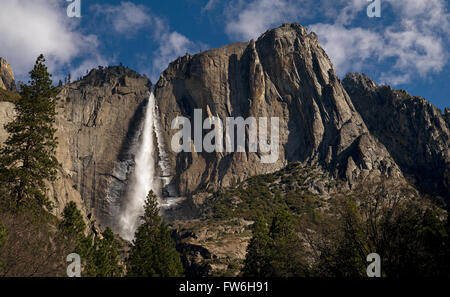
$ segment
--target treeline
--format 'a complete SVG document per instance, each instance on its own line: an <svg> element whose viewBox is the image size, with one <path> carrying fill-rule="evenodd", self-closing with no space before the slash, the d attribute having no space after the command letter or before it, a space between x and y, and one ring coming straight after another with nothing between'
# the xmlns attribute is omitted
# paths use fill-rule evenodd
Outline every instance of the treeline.
<svg viewBox="0 0 450 297"><path fill-rule="evenodd" d="M253 236L248 247L242 275L246 276L269 277L307 276L322 277L367 277L367 256L372 253L380 254L382 277L450 277L450 223L445 211L427 204L412 190L405 187L396 188L384 182L359 189L348 195L335 197L333 214L328 216L327 224L314 227L308 226L303 228L297 224L297 231L292 225L292 212L281 208L268 223L263 216L259 216L252 228Z"/></svg>
<svg viewBox="0 0 450 297"><path fill-rule="evenodd" d="M53 205L48 196L48 184L57 178L58 163L55 156L57 141L54 127L56 112L55 97L58 89L53 84L45 63L44 55L39 55L31 72L29 84L20 84L20 97L14 101L17 114L16 119L4 126L9 136L0 151L0 276L67 276L66 271L68 264L65 258L72 253L79 253L82 263L81 276L92 277L144 276L182 276L184 272L179 255L175 248L175 244L171 237L169 228L158 214L156 196L149 192L141 225L138 229L128 257L121 261L119 254L119 243L110 228L97 235L87 227L81 213L74 202L66 204L61 221L51 214Z"/></svg>

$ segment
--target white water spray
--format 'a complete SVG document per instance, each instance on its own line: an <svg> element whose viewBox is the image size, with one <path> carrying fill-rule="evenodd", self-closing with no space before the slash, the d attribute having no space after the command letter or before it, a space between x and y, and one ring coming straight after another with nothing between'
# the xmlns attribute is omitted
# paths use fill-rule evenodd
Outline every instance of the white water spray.
<svg viewBox="0 0 450 297"><path fill-rule="evenodd" d="M140 134L136 139L132 149L135 153L134 160L134 169L128 181L127 192L121 204L117 229L121 237L131 241L134 237L135 232L140 224L140 218L144 212L144 206L146 198L151 189L159 197L163 188L166 192L166 199L157 199L162 210L169 209L179 203L180 199L177 195L175 190L170 184L172 179L169 158L164 146L163 141L161 125L154 94L151 91L145 111L145 117L140 129ZM155 169L157 163L159 166L159 170Z"/></svg>
<svg viewBox="0 0 450 297"><path fill-rule="evenodd" d="M130 179L129 188L126 198L125 204L123 205L119 220L121 230L120 235L127 240L133 240L135 232L140 222L139 218L142 216L144 210L143 208L147 195L151 189L157 195L158 186L155 182L155 161L154 157L155 148L153 136L154 127L155 103L155 98L153 92L151 92L145 113L145 119L141 130L141 134L139 138L139 145L135 157L135 168Z"/></svg>

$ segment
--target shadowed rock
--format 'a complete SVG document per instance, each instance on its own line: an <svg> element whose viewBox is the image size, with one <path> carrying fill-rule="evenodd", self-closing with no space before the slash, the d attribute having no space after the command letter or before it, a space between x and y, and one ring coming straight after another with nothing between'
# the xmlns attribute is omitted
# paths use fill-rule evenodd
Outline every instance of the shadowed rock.
<svg viewBox="0 0 450 297"><path fill-rule="evenodd" d="M405 175L411 178L419 188L432 194L437 194L443 197L450 197L450 124L448 120L448 108L443 116L441 111L423 98L412 96L401 90L394 90L387 86L379 86L364 74L352 73L344 77L343 84L351 98L354 105L363 118L371 133L375 135L386 147Z"/></svg>

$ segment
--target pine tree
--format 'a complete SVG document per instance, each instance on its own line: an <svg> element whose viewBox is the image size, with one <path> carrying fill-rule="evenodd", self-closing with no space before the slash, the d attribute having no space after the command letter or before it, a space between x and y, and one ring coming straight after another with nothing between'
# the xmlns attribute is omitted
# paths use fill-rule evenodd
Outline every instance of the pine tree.
<svg viewBox="0 0 450 297"><path fill-rule="evenodd" d="M63 214L63 218L59 225L59 228L69 245L73 247L73 251L79 254L82 260L83 267L82 272L82 276L89 277L117 277L122 276L123 270L118 253L118 244L111 229L107 227L102 234L102 238L96 236L95 240L91 234L85 236L86 227L81 213L77 208L75 202L69 202L64 209Z"/></svg>
<svg viewBox="0 0 450 297"><path fill-rule="evenodd" d="M108 226L102 234L103 238L96 238L91 253L87 262L86 273L83 275L90 277L118 277L122 276L123 272L123 266L120 264L120 260L118 252L118 244L111 229Z"/></svg>
<svg viewBox="0 0 450 297"><path fill-rule="evenodd" d="M63 218L59 226L60 230L64 232L65 236L79 240L83 238L86 227L81 212L77 208L75 202L71 201L65 207L62 214Z"/></svg>
<svg viewBox="0 0 450 297"><path fill-rule="evenodd" d="M160 216L156 197L152 191L148 195L145 204L145 210L144 214L141 218L142 222L135 234L135 239L132 246L129 257L127 261L128 276L137 277L178 277L183 276L183 270L180 255L175 248L175 244L171 236L169 228Z"/></svg>
<svg viewBox="0 0 450 297"><path fill-rule="evenodd" d="M252 233L253 235L247 248L247 253L242 272L244 277L264 277L270 274L269 265L269 252L270 244L269 229L266 221L264 216L259 215L252 227Z"/></svg>
<svg viewBox="0 0 450 297"><path fill-rule="evenodd" d="M54 125L56 113L55 102L56 88L52 86L51 74L46 69L44 55L40 55L37 59L34 68L30 73L29 85L22 85L20 93L21 97L15 104L17 115L15 120L5 126L9 136L0 153L0 178L7 186L10 195L18 207L26 203L31 203L51 209L51 204L45 194L47 189L45 182L55 180L57 163L55 156L55 151L57 144Z"/></svg>
<svg viewBox="0 0 450 297"><path fill-rule="evenodd" d="M59 225L59 229L64 240L71 248L71 252L78 253L85 263L90 256L93 248L93 239L91 235L86 236L86 225L84 221L81 213L76 206L75 202L69 202L65 207L62 215L63 217Z"/></svg>
<svg viewBox="0 0 450 297"><path fill-rule="evenodd" d="M246 258L244 262L243 275L257 277L279 277L302 276L306 276L310 273L308 267L305 263L305 256L301 241L295 230L293 220L291 215L287 210L281 209L273 217L270 229L266 225L265 221L262 217L257 220L253 227L253 236L248 247Z"/></svg>
<svg viewBox="0 0 450 297"><path fill-rule="evenodd" d="M307 266L305 262L304 250L302 244L294 226L293 218L289 211L281 208L275 215L272 221L269 234L271 239L271 247L270 251L271 265L271 276L275 277L307 276L308 272Z"/></svg>

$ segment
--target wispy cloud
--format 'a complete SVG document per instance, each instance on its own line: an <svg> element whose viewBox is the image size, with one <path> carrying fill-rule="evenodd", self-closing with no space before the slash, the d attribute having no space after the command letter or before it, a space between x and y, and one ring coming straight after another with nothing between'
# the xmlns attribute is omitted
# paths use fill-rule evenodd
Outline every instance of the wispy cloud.
<svg viewBox="0 0 450 297"><path fill-rule="evenodd" d="M225 31L232 40L246 40L257 37L266 30L285 22L297 21L306 25L318 34L321 43L334 63L339 74L342 75L349 71L365 71L373 69L377 64L380 68L390 65L385 71L378 71L379 79L392 84L405 83L417 77L424 77L432 73L439 73L447 65L449 56L450 20L448 1L444 0L382 0L382 9L389 12L388 18L370 22L365 12L369 2L362 0L322 0L314 1L300 0L296 1L284 0L253 0L249 2L240 0L233 0L229 5L230 9L225 13L227 20ZM317 23L317 18L322 20Z"/></svg>
<svg viewBox="0 0 450 297"><path fill-rule="evenodd" d="M120 34L124 36L128 36L142 29L146 29L146 42L152 42L157 43L158 47L152 54L150 58L141 54L137 54L138 59L142 64L138 70L148 74L153 82L157 81L161 72L165 69L170 62L180 56L184 55L188 52L196 52L200 48L201 44L192 41L182 34L172 30L165 19L151 12L149 8L143 5L137 5L130 2L122 2L118 5L96 5L92 8L99 14L103 14L106 18L106 22L107 26L112 25L116 33Z"/></svg>
<svg viewBox="0 0 450 297"><path fill-rule="evenodd" d="M301 8L295 1L283 0L254 0L248 3L243 1L236 1L231 4L227 13L228 21L226 25L226 33L233 39L247 40L256 38L269 28L282 22L292 21L299 17L301 13Z"/></svg>
<svg viewBox="0 0 450 297"><path fill-rule="evenodd" d="M215 8L220 1L221 0L208 0L207 4L202 8L202 12L210 11L211 10Z"/></svg>
<svg viewBox="0 0 450 297"><path fill-rule="evenodd" d="M352 25L355 15L366 8L353 0L343 8L337 19L331 23L324 23L314 24L309 27L317 33L321 42L341 75L348 71L360 71L367 68L367 64L382 63L390 63L390 67L380 74L379 80L393 85L405 83L416 77L425 77L431 73L439 73L444 68L448 61L449 52L447 49L449 45L447 40L450 35L450 14L447 13L444 0L417 1L413 0L385 0L391 7L394 14L394 21L382 29L363 28Z"/></svg>
<svg viewBox="0 0 450 297"><path fill-rule="evenodd" d="M95 11L97 15L102 15L100 16L106 17L106 23L111 24L113 29L118 33L126 33L128 34L136 32L145 27L151 25L153 17L150 13L148 8L143 5L137 5L131 2L122 2L118 5L103 5L97 4L92 6L91 9Z"/></svg>
<svg viewBox="0 0 450 297"><path fill-rule="evenodd" d="M166 68L169 62L175 58L180 56L184 56L189 50L195 48L196 46L195 44L183 35L177 32L166 32L161 35L159 41L160 46L154 54L153 62L153 74L156 75Z"/></svg>
<svg viewBox="0 0 450 297"><path fill-rule="evenodd" d="M92 34L86 35L77 30L77 23L75 19L69 19L65 14L64 1L50 0L20 1L16 0L2 0L0 12L0 38L1 42L0 55L7 59L12 66L19 80L27 80L27 73L31 69L36 58L41 53L45 54L50 71L55 72L57 77L62 74L57 72L62 68L72 68L71 62L76 58L103 59L98 51L98 37Z"/></svg>
<svg viewBox="0 0 450 297"><path fill-rule="evenodd" d="M347 28L341 25L333 24L316 24L308 27L318 35L321 43L330 57L335 67L340 74L364 68L364 64L369 59L378 55L378 53L383 52L383 38L379 33L360 28Z"/></svg>

